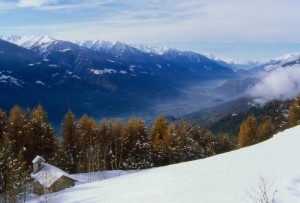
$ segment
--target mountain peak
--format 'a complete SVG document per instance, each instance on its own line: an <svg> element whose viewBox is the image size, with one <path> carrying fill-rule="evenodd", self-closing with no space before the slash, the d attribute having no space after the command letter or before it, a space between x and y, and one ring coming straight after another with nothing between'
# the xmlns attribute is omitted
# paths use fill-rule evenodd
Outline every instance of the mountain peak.
<svg viewBox="0 0 300 203"><path fill-rule="evenodd" d="M79 44L77 45L92 49L96 50L100 51L99 50L103 49L107 50L105 49L111 49L109 48L113 47L114 43L108 41L98 40L85 40L83 41L75 41L72 43Z"/></svg>
<svg viewBox="0 0 300 203"><path fill-rule="evenodd" d="M281 65L282 64L292 61L298 60L300 57L300 52L295 52L293 53L289 53L273 59L272 61L280 61Z"/></svg>
<svg viewBox="0 0 300 203"><path fill-rule="evenodd" d="M161 55L170 50L171 48L165 46L159 47L154 47L142 45L136 45L133 44L129 45L143 52L147 53L151 53L159 55Z"/></svg>
<svg viewBox="0 0 300 203"><path fill-rule="evenodd" d="M253 67L261 63L260 61L249 60L241 59L232 58L226 57L215 56L215 55L211 53L206 53L205 56L213 60L222 65L228 65L234 69L248 69Z"/></svg>
<svg viewBox="0 0 300 203"><path fill-rule="evenodd" d="M208 53L204 55L211 59L217 61L223 61L229 64L242 65L253 64L260 63L257 61L241 59L231 58L227 57L215 56L215 55L211 53Z"/></svg>
<svg viewBox="0 0 300 203"><path fill-rule="evenodd" d="M52 43L56 41L58 41L50 36L36 35L27 35L23 36L13 35L1 35L0 38L1 39L25 48L32 48L36 46L47 46Z"/></svg>

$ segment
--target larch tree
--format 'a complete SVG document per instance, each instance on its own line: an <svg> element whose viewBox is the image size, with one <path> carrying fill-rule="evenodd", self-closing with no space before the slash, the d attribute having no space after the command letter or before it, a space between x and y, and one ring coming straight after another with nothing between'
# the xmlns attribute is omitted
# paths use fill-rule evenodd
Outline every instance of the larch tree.
<svg viewBox="0 0 300 203"><path fill-rule="evenodd" d="M29 128L29 138L28 140L29 142L27 146L26 155L26 160L31 160L37 155L39 155L46 159L49 162L53 161L55 151L56 147L56 139L54 129L50 123L48 121L47 114L41 105L38 105L37 107L33 109L30 115L29 124L28 122Z"/></svg>
<svg viewBox="0 0 300 203"><path fill-rule="evenodd" d="M169 126L165 116L161 115L155 121L153 125L151 130L151 134L153 146L152 145L153 155L153 160L155 165L160 166L169 164L170 160L168 156L169 155L168 151L169 153L170 135L171 135L168 130Z"/></svg>
<svg viewBox="0 0 300 203"><path fill-rule="evenodd" d="M75 116L71 110L70 110L65 114L64 119L61 127L62 143L63 157L65 168L68 172L73 173L77 172L77 168L76 164L78 163L78 144L79 133L78 126Z"/></svg>
<svg viewBox="0 0 300 203"><path fill-rule="evenodd" d="M97 124L93 119L84 114L80 119L79 122L79 146L78 150L80 151L79 156L80 164L79 168L80 170L78 171L82 171L92 172L94 171L95 149L96 136Z"/></svg>
<svg viewBox="0 0 300 203"><path fill-rule="evenodd" d="M273 135L274 131L274 127L272 122L272 118L270 117L265 117L264 119L258 127L258 134L257 141L260 142L264 141L268 139Z"/></svg>
<svg viewBox="0 0 300 203"><path fill-rule="evenodd" d="M110 146L109 141L110 143L110 137L112 129L112 126L111 121L106 120L108 119L102 119L98 127L97 136L98 154L97 165L98 171L108 170L110 166L109 162L110 163L108 155L109 154Z"/></svg>
<svg viewBox="0 0 300 203"><path fill-rule="evenodd" d="M122 166L124 155L124 145L126 141L126 137L124 135L124 127L121 120L120 119L116 119L113 123L112 127L109 138L110 137L109 142L110 140L109 147L109 155L111 167L114 170L120 169Z"/></svg>
<svg viewBox="0 0 300 203"><path fill-rule="evenodd" d="M237 141L238 147L240 148L252 145L256 143L257 143L256 123L256 120L253 115L249 115L245 121L240 125L240 129L238 134Z"/></svg>
<svg viewBox="0 0 300 203"><path fill-rule="evenodd" d="M136 121L134 118L130 118L124 128L124 132L123 136L124 140L124 146L123 153L124 161L122 165L126 170L129 169L136 168L137 164L137 148L136 144L138 137L137 138L136 125Z"/></svg>
<svg viewBox="0 0 300 203"><path fill-rule="evenodd" d="M13 151L18 152L19 152L21 148L24 144L26 139L25 130L26 124L27 126L27 120L24 111L18 106L14 106L10 111L8 121L8 132L11 140L14 141L13 147Z"/></svg>

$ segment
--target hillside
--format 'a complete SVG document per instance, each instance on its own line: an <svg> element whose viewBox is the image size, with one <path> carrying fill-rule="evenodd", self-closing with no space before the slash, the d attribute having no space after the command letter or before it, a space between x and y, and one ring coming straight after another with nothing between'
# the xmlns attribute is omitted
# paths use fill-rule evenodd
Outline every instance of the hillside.
<svg viewBox="0 0 300 203"><path fill-rule="evenodd" d="M108 117L120 117L125 118L134 115L149 116L151 120L160 113L167 113L172 114L177 111L172 109L173 100L180 98L178 102L181 106L198 103L197 95L201 98L209 96L207 92L204 96L201 91L194 91L191 87L201 87L201 83L208 81L214 84L214 81L231 79L237 76L230 68L224 67L198 53L169 49L159 52L147 51L145 46L142 50L121 42L112 43L95 41L90 47L87 43L82 44L59 40L46 36L12 36L8 37L0 36L0 98L1 108L7 110L17 104L24 107L32 107L41 103L49 112L49 119L56 125L60 122L62 117L70 107L77 115L85 113L97 118ZM168 107L156 110L159 104L163 104ZM214 94L210 99L213 104L216 97ZM184 110L181 116L192 111Z"/></svg>
<svg viewBox="0 0 300 203"><path fill-rule="evenodd" d="M102 181L79 185L51 196L51 200L55 202L73 203L78 202L147 202L203 202L218 203L253 202L250 197L249 193L253 195L261 185L260 178L262 177L267 182L267 186L272 186L269 193L271 197L273 193L277 189L275 196L276 202L293 203L300 202L300 166L299 161L300 125L277 134L271 139L262 143L249 147L201 160L172 165L164 167L147 170L142 172ZM31 203L40 201L36 200Z"/></svg>

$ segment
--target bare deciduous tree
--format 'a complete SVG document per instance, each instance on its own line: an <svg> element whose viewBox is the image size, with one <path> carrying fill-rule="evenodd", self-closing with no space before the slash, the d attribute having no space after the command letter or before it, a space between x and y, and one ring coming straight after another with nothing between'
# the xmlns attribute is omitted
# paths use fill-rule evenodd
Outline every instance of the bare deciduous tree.
<svg viewBox="0 0 300 203"><path fill-rule="evenodd" d="M259 180L258 186L254 187L251 187L251 190L248 194L252 201L252 202L259 203L275 203L275 196L277 192L277 190L273 188L274 184L274 181L270 182L267 178L263 177L260 177Z"/></svg>

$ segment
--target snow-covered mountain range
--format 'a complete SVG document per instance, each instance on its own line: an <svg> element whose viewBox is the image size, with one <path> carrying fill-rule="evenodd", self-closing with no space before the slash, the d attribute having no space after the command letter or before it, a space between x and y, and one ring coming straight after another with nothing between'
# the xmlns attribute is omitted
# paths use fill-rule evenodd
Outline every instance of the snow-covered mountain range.
<svg viewBox="0 0 300 203"><path fill-rule="evenodd" d="M245 70L250 69L258 65L263 62L251 60L237 59L225 57L218 57L211 53L206 54L204 55L211 59L215 61L221 65L227 66L232 68L232 69L236 71L240 69L244 69Z"/></svg>
<svg viewBox="0 0 300 203"><path fill-rule="evenodd" d="M271 71L279 67L282 67L295 64L299 64L300 54L300 52L295 52L297 53L290 53L271 59L267 61L263 61L253 65L250 69L246 69L252 74L257 74L257 73L262 71L265 72Z"/></svg>
<svg viewBox="0 0 300 203"><path fill-rule="evenodd" d="M151 47L143 45L139 45L131 44L128 45L124 43L118 41L116 42L112 42L100 40L94 40L96 41L90 40L87 40L83 41L75 41L73 42L81 46L92 49L97 51L104 50L108 50L115 46L119 49L125 49L125 47L129 47L137 49L145 53L161 55L171 49L172 48L166 47Z"/></svg>
<svg viewBox="0 0 300 203"><path fill-rule="evenodd" d="M43 50L47 49L47 46L58 41L58 40L55 39L49 36L36 35L28 36L9 35L1 35L0 38L1 39L17 45L28 49L31 49L35 47L39 47Z"/></svg>
<svg viewBox="0 0 300 203"><path fill-rule="evenodd" d="M168 47L163 46L161 47L152 47L143 45L129 44L124 43L119 41L113 42L106 41L100 40L85 40L83 41L70 41L69 43L76 44L83 47L97 51L106 51L117 50L121 52L138 50L145 53L158 55L162 55L170 51L184 53L178 50ZM300 52L296 53L289 53L275 58L267 61L260 61L240 59L216 56L211 53L209 53L202 55L214 61L223 66L229 67L236 71L240 69L244 69L247 70L255 67L262 66L275 65L279 64L283 65L288 62L296 60L300 58ZM12 35L0 35L0 39L4 40L22 47L29 49L33 49L38 48L41 52L45 52L48 46L59 43L66 42L66 41L55 39L51 36L35 35L24 36Z"/></svg>
<svg viewBox="0 0 300 203"><path fill-rule="evenodd" d="M109 62L115 62L121 64L130 63L131 69L135 66L141 66L141 64L136 64L143 62L144 65L150 63L155 67L163 70L164 65L168 67L175 66L181 66L180 69L185 68L186 70L193 69L193 73L200 73L201 75L205 72L210 73L215 71L217 75L222 72L226 74L233 75L228 68L222 66L209 59L203 55L191 52L183 52L178 50L165 47L149 47L141 45L129 45L122 42L92 41L89 40L80 42L78 41L72 42L57 40L49 36L39 36L0 36L1 39L17 45L37 52L45 57L56 51L63 52L78 50L83 51L85 47L89 51L93 50L107 57ZM176 60L180 57L181 62L188 63L188 66L182 67L183 64L180 65L176 64L180 61ZM174 64L174 60L178 61ZM212 73L209 77L213 77ZM148 71L141 71L145 73Z"/></svg>
<svg viewBox="0 0 300 203"><path fill-rule="evenodd" d="M68 108L72 108L76 112L83 112L107 116L140 110L145 108L158 99L165 100L179 94L179 87L183 89L194 83L205 80L225 79L237 77L230 68L222 66L202 55L192 52L183 52L178 50L166 48L151 48L143 46L134 46L119 42L92 41L74 42L58 40L48 36L1 36L0 45L0 81L2 101L2 108L7 109L16 104L31 106L38 103L43 104L48 111L58 106L62 106L61 112L65 113ZM98 113L95 108L99 109Z"/></svg>
<svg viewBox="0 0 300 203"><path fill-rule="evenodd" d="M42 103L49 112L58 106L62 106L56 115L60 119L69 107L80 114L84 112L101 117L124 114L131 112L140 112L157 101L169 101L179 97L195 99L194 103L199 103L195 93L200 95L199 91L190 91L190 86L206 81L238 79L242 76L248 77L259 71L269 70L270 65L294 63L299 63L299 54L292 54L277 58L265 63L224 59L224 60L211 55L209 57L190 51L182 51L166 47L149 47L141 45L130 45L122 42L92 41L73 42L55 39L49 36L0 36L0 92L2 108L9 109L12 105L17 104L24 106L30 106ZM211 97L211 92L209 104L220 98ZM230 85L230 91L237 87ZM235 73L232 69L239 69ZM254 68L249 69L253 64ZM188 88L191 93L187 93ZM205 96L201 94L201 99ZM248 70L240 69L242 67Z"/></svg>

